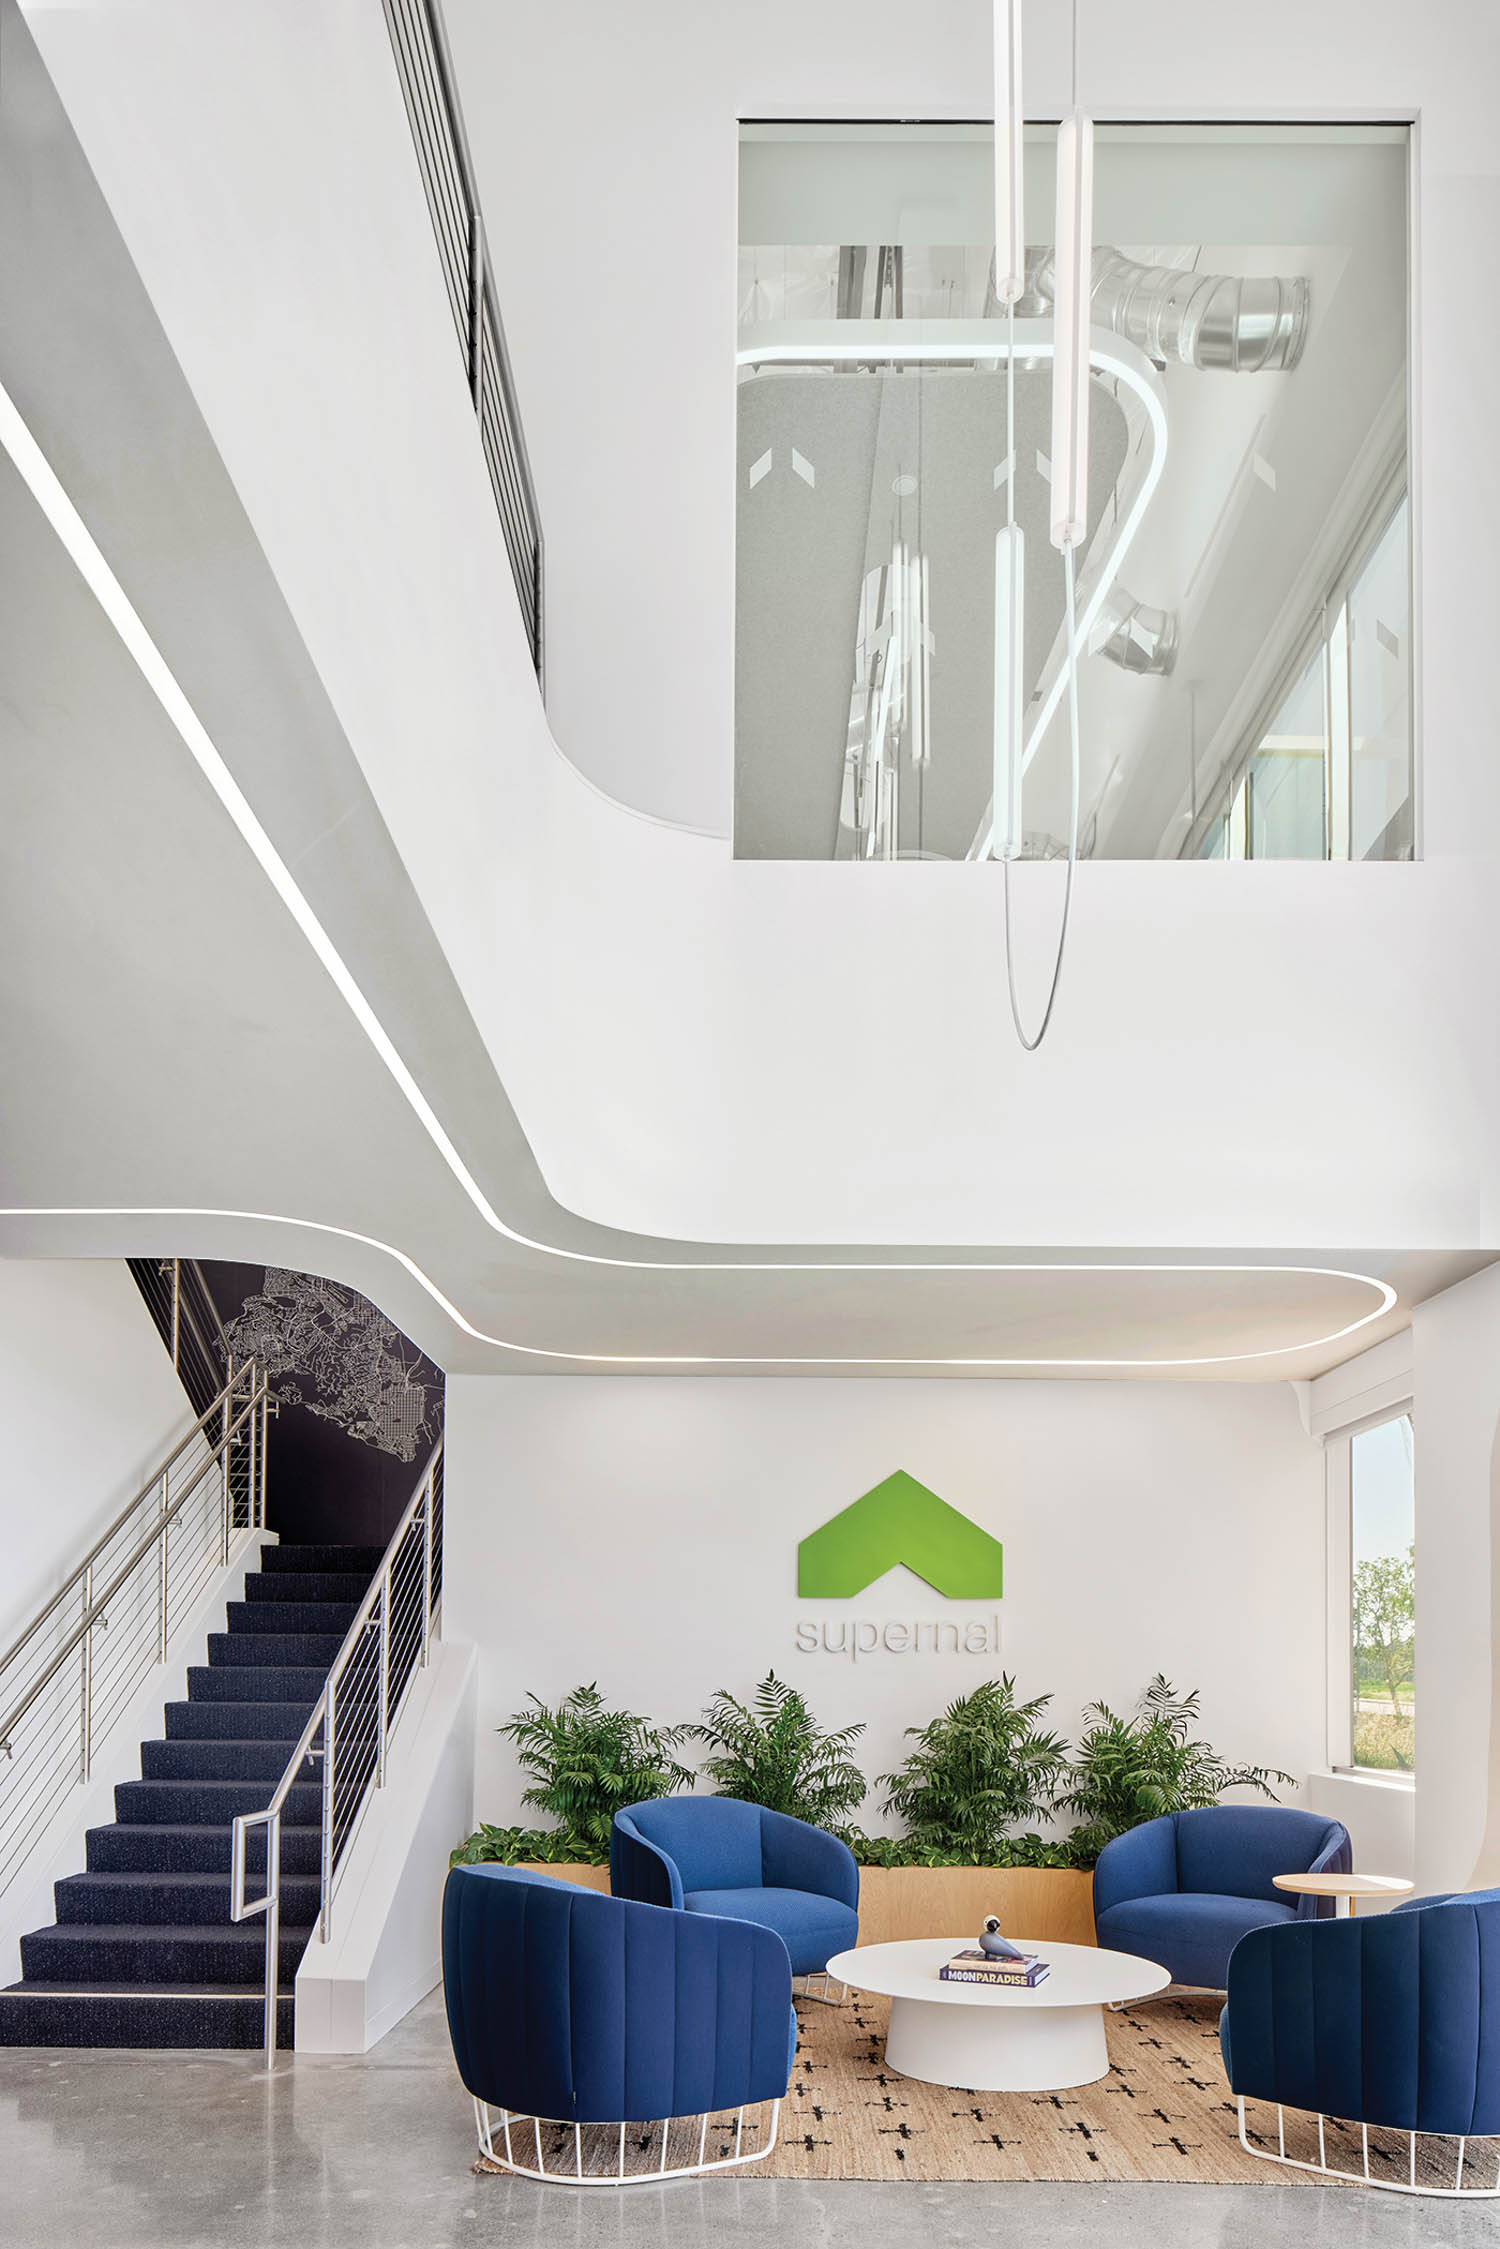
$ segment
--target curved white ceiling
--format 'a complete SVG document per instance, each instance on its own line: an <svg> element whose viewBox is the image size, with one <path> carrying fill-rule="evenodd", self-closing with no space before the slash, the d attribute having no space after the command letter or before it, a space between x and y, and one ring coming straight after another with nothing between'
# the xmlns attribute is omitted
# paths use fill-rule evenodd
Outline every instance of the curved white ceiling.
<svg viewBox="0 0 1500 2249"><path fill-rule="evenodd" d="M577 1293L530 1289L524 1318L505 1327L464 1309L405 1245L367 1230L270 1210L184 1205L9 1205L0 1216L27 1225L100 1219L227 1223L271 1253L280 1232L373 1251L399 1268L466 1339L509 1360L623 1368L994 1373L1272 1373L1291 1360L1336 1351L1393 1310L1397 1289L1376 1275L1327 1266L1250 1261L921 1256L759 1256L629 1255L541 1239L506 1221L478 1182L243 792L7 393L0 387L0 442L179 743L186 748L265 882L290 917L354 1025L473 1211L490 1231L533 1258L633 1275L631 1291L581 1305ZM1151 1339L1135 1348L1120 1347L1130 1333ZM644 1319L653 1340L637 1340Z"/></svg>
<svg viewBox="0 0 1500 2249"><path fill-rule="evenodd" d="M995 1100L955 1101L950 1056L906 994L901 1048L855 1083L860 1024L830 1019L820 995L864 946L904 944L925 917L937 961L987 959L988 922L969 913L974 868L884 902L867 889L800 921L801 877L723 867L709 846L654 834L692 860L685 886L660 859L622 852L620 827L574 783L548 798L551 751L537 708L496 676L499 533L483 511L451 360L451 330L421 403L456 478L404 519L409 555L367 554L370 446L348 392L391 355L336 349L319 304L284 318L311 261L301 232L282 271L276 231L226 205L206 227L217 307L236 254L269 261L238 278L293 354L248 395L240 353L203 356L223 322L175 324L178 364L112 228L106 265L89 268L100 194L77 163L66 194L0 199L0 238L16 303L0 365L16 403L0 497L7 750L18 812L7 839L5 1243L14 1253L262 1255L330 1270L368 1290L449 1367L687 1366L808 1371L1312 1374L1400 1321L1406 1304L1486 1258L1325 1252L1318 1236L1365 1241L1312 1171L1270 1207L1300 1214L1247 1253L1154 1245L1237 1238L1216 1139L1185 1198L1180 1163L1192 1144L1159 1072L1134 1068L1133 1148L1151 1156L1153 1192L1133 1180L1106 1100L1123 1032L1079 1006L1072 1044ZM391 189L399 100L335 186L381 208L380 253L411 249L394 301L442 309L418 182ZM1304 1150L1277 1151L1241 1014L1227 1114L1259 1161L1295 1179ZM623 1234L563 1208L652 1211L627 1185L635 1160L668 1188L649 1224L723 1247ZM335 648L308 585L324 526L349 645ZM1035 1243L1022 1254L876 1245L986 1239L984 1212L1031 1203L1022 1221L987 1233ZM549 1195L495 1069L518 1072L563 1200ZM151 270L181 316L196 247L178 237ZM43 222L61 227L76 286L46 291L55 263L19 236ZM179 117L187 148L207 128L220 59L202 55L210 74ZM1438 1212L1465 1178L1464 1146L1419 1178ZM387 94L377 22L353 58ZM653 974L689 943L701 990ZM692 997L669 1042L639 1011ZM421 654L396 694L384 661L398 639ZM868 1130L910 1088L905 1136ZM796 1233L829 1249L766 1247L795 1205ZM423 544L423 512L463 550L454 558ZM343 413L296 421L331 380ZM1427 1109L1408 1103L1391 1143L1405 1149ZM555 929L580 973L559 978L546 939ZM1179 944L1182 890L1151 939ZM345 288L338 317L392 297ZM996 1176L1025 1185L1021 1203L986 1194ZM1076 1149L1059 1150L1053 1114L1076 1121ZM1381 1178L1379 1138L1360 1149L1367 1178ZM611 1192L577 1191L578 1157ZM789 1030L782 996L817 1003ZM689 1154L701 1199L675 1192ZM87 527L47 466L62 463ZM313 505L284 507L301 471ZM1077 1244L1139 1241L1115 1258ZM211 439L183 368L216 417Z"/></svg>

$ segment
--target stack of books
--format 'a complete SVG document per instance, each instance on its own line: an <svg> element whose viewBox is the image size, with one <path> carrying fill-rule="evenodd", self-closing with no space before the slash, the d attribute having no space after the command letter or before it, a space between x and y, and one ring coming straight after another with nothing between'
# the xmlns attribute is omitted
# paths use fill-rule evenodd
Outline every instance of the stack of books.
<svg viewBox="0 0 1500 2249"><path fill-rule="evenodd" d="M939 1969L940 1980L1007 1988L1032 1988L1047 1977L1050 1963L1034 1954L1022 1953L1013 1958L996 1958L974 1947L960 1952Z"/></svg>

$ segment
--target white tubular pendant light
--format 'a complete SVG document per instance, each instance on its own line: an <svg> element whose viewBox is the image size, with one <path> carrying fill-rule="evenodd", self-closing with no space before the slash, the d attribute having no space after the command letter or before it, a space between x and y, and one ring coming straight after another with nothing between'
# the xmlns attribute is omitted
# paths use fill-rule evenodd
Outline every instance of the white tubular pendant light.
<svg viewBox="0 0 1500 2249"><path fill-rule="evenodd" d="M1016 474L1014 419L1014 307L1025 288L1024 121L1022 82L1022 0L995 0L994 18L996 251L995 284L998 299L1007 306L1012 343L1007 359L1007 523L996 536L995 563L992 853L1009 859L1022 848L1022 760L1025 537L1015 518Z"/></svg>
<svg viewBox="0 0 1500 2249"><path fill-rule="evenodd" d="M996 232L995 287L1000 302L1011 306L1025 287L1024 128L1022 101L1022 0L994 0L994 99Z"/></svg>
<svg viewBox="0 0 1500 2249"><path fill-rule="evenodd" d="M1087 529L1089 429L1089 343L1092 267L1093 123L1076 104L1061 122L1057 139L1052 457L1050 541L1059 550L1079 547Z"/></svg>
<svg viewBox="0 0 1500 2249"><path fill-rule="evenodd" d="M1007 983L1012 1021L1023 1049L1034 1053L1046 1035L1056 1002L1068 936L1074 875L1077 863L1081 769L1076 582L1076 551L1087 535L1089 426L1093 128L1079 101L1078 0L1072 0L1072 103L1060 126L1057 140L1050 540L1062 552L1067 660L1070 764L1070 814L1065 887L1057 951L1042 1016L1034 1035L1023 1026L1017 991L1010 907L1010 857L1002 842ZM999 795L998 754L994 819L997 838L1003 838L1008 816ZM997 612L997 685L1000 642ZM1000 574L997 556L997 606Z"/></svg>
<svg viewBox="0 0 1500 2249"><path fill-rule="evenodd" d="M1006 859L1020 854L1023 838L1022 818L1024 683L1024 607L1025 543L1022 528L1013 521L997 531L995 549L995 619L994 767L992 853Z"/></svg>

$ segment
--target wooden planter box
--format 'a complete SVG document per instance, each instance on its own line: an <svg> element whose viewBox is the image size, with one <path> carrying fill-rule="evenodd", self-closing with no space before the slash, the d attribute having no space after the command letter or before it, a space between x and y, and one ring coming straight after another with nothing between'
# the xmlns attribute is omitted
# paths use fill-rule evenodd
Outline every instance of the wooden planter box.
<svg viewBox="0 0 1500 2249"><path fill-rule="evenodd" d="M986 1914L997 1915L1006 1934L1044 1941L1095 1944L1091 1874L1065 1869L928 1868L860 1868L860 1943L867 1944L931 1936L974 1941ZM552 1875L608 1894L610 1877L606 1867L537 1864L525 1870Z"/></svg>
<svg viewBox="0 0 1500 2249"><path fill-rule="evenodd" d="M928 1937L949 1937L974 1942L987 1914L996 1915L1005 1934L1019 1938L1093 1945L1092 1874L1072 1870L971 1867L933 1868L860 1868L860 1944Z"/></svg>

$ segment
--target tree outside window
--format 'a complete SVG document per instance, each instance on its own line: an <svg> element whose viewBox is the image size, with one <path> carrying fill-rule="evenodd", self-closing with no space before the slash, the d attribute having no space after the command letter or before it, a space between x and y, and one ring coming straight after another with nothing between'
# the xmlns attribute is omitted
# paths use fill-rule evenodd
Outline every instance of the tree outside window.
<svg viewBox="0 0 1500 2249"><path fill-rule="evenodd" d="M1412 1424L1405 1414L1355 1436L1351 1449L1352 1613L1351 1731L1355 1766L1409 1772L1415 1768L1415 1594Z"/></svg>

